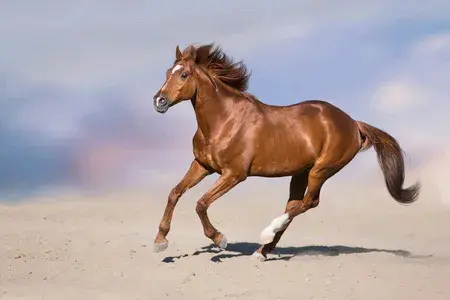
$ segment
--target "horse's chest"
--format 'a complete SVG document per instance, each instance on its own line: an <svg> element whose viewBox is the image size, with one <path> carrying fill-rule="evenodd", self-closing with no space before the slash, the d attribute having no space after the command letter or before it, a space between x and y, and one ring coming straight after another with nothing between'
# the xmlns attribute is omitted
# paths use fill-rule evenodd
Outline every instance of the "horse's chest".
<svg viewBox="0 0 450 300"><path fill-rule="evenodd" d="M211 145L204 144L201 148L197 148L194 150L194 154L197 160L201 162L203 164L208 166L217 171L221 169L221 163L220 156L218 156L217 152L213 146Z"/></svg>
<svg viewBox="0 0 450 300"><path fill-rule="evenodd" d="M231 155L237 150L233 147L234 143L231 143L229 138L227 139L220 135L214 138L208 140L204 138L203 134L199 130L194 137L194 154L197 160L203 164L209 167L219 173L222 169L227 167L234 160L235 155Z"/></svg>

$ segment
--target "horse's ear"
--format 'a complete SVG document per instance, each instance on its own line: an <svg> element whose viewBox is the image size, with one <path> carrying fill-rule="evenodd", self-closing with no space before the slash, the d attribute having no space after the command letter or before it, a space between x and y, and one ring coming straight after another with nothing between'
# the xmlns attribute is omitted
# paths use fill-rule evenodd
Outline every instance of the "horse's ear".
<svg viewBox="0 0 450 300"><path fill-rule="evenodd" d="M196 50L194 46L190 45L186 51L184 52L186 52L185 57L187 59L191 59L195 61L196 59Z"/></svg>
<svg viewBox="0 0 450 300"><path fill-rule="evenodd" d="M205 45L199 47L196 52L196 63L200 65L201 65L207 62L208 59L211 46L209 45Z"/></svg>
<svg viewBox="0 0 450 300"><path fill-rule="evenodd" d="M182 52L181 52L178 44L176 47L176 55L175 53L176 60L180 60L182 57Z"/></svg>

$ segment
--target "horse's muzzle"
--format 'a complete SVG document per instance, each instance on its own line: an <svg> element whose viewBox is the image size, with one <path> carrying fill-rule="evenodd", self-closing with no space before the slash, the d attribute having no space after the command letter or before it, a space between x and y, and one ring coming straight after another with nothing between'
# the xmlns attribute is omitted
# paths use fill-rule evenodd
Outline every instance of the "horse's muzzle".
<svg viewBox="0 0 450 300"><path fill-rule="evenodd" d="M166 113L170 106L170 102L163 96L160 94L158 94L154 96L154 109L159 113Z"/></svg>

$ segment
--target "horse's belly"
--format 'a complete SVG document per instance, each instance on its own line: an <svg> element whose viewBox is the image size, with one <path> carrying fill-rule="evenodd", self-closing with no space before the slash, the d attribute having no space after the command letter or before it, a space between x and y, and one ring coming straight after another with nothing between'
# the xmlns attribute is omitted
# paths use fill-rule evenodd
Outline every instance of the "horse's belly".
<svg viewBox="0 0 450 300"><path fill-rule="evenodd" d="M274 154L273 156L263 157L257 157L254 159L250 169L249 176L274 177L291 176L297 174L301 172L312 165L314 160L312 156L309 155L285 156Z"/></svg>

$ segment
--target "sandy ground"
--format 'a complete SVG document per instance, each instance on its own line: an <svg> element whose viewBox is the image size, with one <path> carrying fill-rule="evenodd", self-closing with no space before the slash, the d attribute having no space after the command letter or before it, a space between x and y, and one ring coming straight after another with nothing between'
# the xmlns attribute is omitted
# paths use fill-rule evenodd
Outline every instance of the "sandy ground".
<svg viewBox="0 0 450 300"><path fill-rule="evenodd" d="M282 199L271 201L259 198L242 200L237 192L215 203L209 214L212 221L228 237L229 245L227 251L218 251L203 235L200 223L194 211L195 202L192 196L179 202L169 236L170 246L165 252L155 254L152 250L152 243L166 200L151 200L142 195L125 194L112 196L38 200L20 204L1 204L0 212L0 299L272 299L434 299L450 299L450 209L443 205L428 205L426 199L409 207L402 206L387 197L375 202L358 199L359 206L348 202L322 202L319 207L296 219L283 237L276 252L265 262L258 262L249 257L258 246L260 232L271 220L282 212L284 205Z"/></svg>

